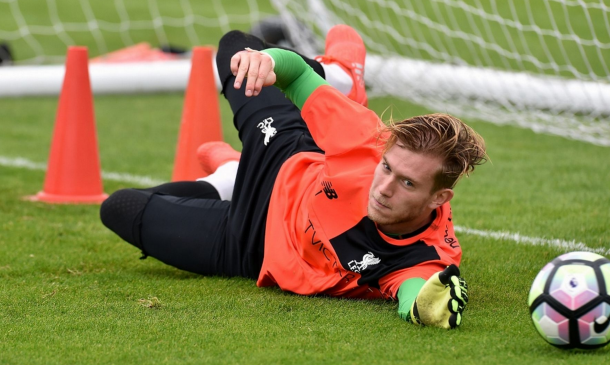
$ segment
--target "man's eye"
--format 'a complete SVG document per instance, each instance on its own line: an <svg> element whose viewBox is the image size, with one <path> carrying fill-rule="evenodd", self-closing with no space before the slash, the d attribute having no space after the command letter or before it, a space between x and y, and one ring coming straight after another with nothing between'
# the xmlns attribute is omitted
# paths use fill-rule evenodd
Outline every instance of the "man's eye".
<svg viewBox="0 0 610 365"><path fill-rule="evenodd" d="M389 170L390 170L390 169L387 163L382 162L382 165L384 169Z"/></svg>
<svg viewBox="0 0 610 365"><path fill-rule="evenodd" d="M413 185L413 183L411 181L407 180L403 180L403 183L407 186L412 187Z"/></svg>

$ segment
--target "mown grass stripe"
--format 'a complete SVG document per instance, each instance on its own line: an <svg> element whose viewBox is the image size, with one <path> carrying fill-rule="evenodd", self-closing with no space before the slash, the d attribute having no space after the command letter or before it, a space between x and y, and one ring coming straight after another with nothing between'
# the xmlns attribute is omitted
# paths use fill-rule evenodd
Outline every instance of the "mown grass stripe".
<svg viewBox="0 0 610 365"><path fill-rule="evenodd" d="M548 246L565 252L578 251L585 251L597 253L603 255L610 255L610 249L600 248L590 248L584 243L573 240L569 241L558 239L550 239L546 238L525 236L518 233L503 231L492 231L475 229L459 226L454 227L455 232L478 236L503 241L510 241L519 244L523 244L535 246ZM143 186L155 186L165 182L148 176L139 176L126 173L110 172L102 172L103 179L122 182L131 183ZM32 170L46 170L46 164L34 162L21 157L16 157L12 158L4 156L0 156L0 165L4 166L24 168Z"/></svg>

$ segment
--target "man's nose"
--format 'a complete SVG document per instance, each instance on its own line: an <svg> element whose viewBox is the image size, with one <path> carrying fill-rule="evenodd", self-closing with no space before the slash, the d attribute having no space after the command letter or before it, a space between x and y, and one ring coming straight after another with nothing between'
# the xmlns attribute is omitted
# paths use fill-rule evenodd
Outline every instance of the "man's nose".
<svg viewBox="0 0 610 365"><path fill-rule="evenodd" d="M393 193L393 181L391 177L389 176L384 176L379 183L378 188L378 190L380 194L387 197L391 197Z"/></svg>

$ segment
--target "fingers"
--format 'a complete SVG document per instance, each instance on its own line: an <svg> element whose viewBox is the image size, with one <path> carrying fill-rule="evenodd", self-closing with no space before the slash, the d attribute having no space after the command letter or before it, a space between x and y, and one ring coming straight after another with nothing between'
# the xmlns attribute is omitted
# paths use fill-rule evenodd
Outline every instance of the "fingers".
<svg viewBox="0 0 610 365"><path fill-rule="evenodd" d="M259 73L260 61L260 55L252 53L250 55L250 62L248 70L246 75L247 79L246 86L245 95L249 97L250 96L257 95L260 90L260 86L258 91L255 88Z"/></svg>
<svg viewBox="0 0 610 365"><path fill-rule="evenodd" d="M265 56L261 55L261 59L259 67L259 71L257 75L256 74L256 79L253 92L255 96L259 93L263 86L268 86L268 83L266 81L270 74L273 74L273 66L269 56Z"/></svg>
<svg viewBox="0 0 610 365"><path fill-rule="evenodd" d="M450 299L447 304L448 310L452 313L459 313L463 312L464 309L466 304L459 300L455 299Z"/></svg>
<svg viewBox="0 0 610 365"><path fill-rule="evenodd" d="M468 302L468 296L466 292L462 290L459 290L462 292L457 293L459 292L455 291L452 289L451 293L451 297L456 300L458 300L464 304L465 306Z"/></svg>
<svg viewBox="0 0 610 365"><path fill-rule="evenodd" d="M450 295L452 299L458 301L461 306L465 306L468 301L467 286L463 279L453 275L450 279L450 285L449 283L450 291Z"/></svg>
<svg viewBox="0 0 610 365"><path fill-rule="evenodd" d="M459 269L455 264L451 264L444 270L439 274L439 279L441 283L445 285L449 284L451 276L458 276L459 278L460 273Z"/></svg>
<svg viewBox="0 0 610 365"><path fill-rule="evenodd" d="M457 276L451 276L449 280L450 294L451 299L448 301L447 305L448 309L452 314L450 318L450 327L459 326L461 320L461 314L464 310L466 305L468 302L468 287L464 279ZM455 323L451 324L452 318L454 318Z"/></svg>
<svg viewBox="0 0 610 365"><path fill-rule="evenodd" d="M459 281L459 285L461 286L464 291L467 291L468 290L468 286L466 282L463 278L459 277L458 276Z"/></svg>
<svg viewBox="0 0 610 365"><path fill-rule="evenodd" d="M448 319L448 323L450 328L454 328L458 327L461 323L462 319L462 314L465 308L466 302L460 298L453 298L448 301L447 306L448 309L451 314Z"/></svg>
<svg viewBox="0 0 610 365"><path fill-rule="evenodd" d="M233 76L237 76L238 69L240 62L241 58L241 54L243 51L235 54L231 57L230 64L230 68L233 75Z"/></svg>
<svg viewBox="0 0 610 365"><path fill-rule="evenodd" d="M453 313L449 318L448 322L451 329L458 327L461 323L462 319L462 317L461 313Z"/></svg>
<svg viewBox="0 0 610 365"><path fill-rule="evenodd" d="M238 90L241 86L246 75L248 71L250 62L250 58L247 51L240 51L234 55L231 59L231 70L236 79L234 83L234 88Z"/></svg>
<svg viewBox="0 0 610 365"><path fill-rule="evenodd" d="M275 80L275 75L273 72L273 66L271 57L258 51L248 49L245 51L241 51L235 54L231 59L231 71L236 78L234 84L234 88L239 89L244 83L244 78L246 78L245 83L245 95L249 97L252 96L257 96L260 92L263 86L271 85Z"/></svg>
<svg viewBox="0 0 610 365"><path fill-rule="evenodd" d="M463 278L460 277L459 280L459 285L461 289L462 293L462 297L465 302L468 303L468 286L466 282Z"/></svg>

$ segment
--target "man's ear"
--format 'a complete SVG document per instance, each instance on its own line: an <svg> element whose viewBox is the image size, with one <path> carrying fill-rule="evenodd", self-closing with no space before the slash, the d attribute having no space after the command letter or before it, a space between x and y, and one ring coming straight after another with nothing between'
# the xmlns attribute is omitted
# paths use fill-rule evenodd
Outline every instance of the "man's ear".
<svg viewBox="0 0 610 365"><path fill-rule="evenodd" d="M454 191L448 188L444 188L439 190L434 193L433 194L432 198L429 204L430 209L435 209L448 202L452 199L454 195Z"/></svg>

